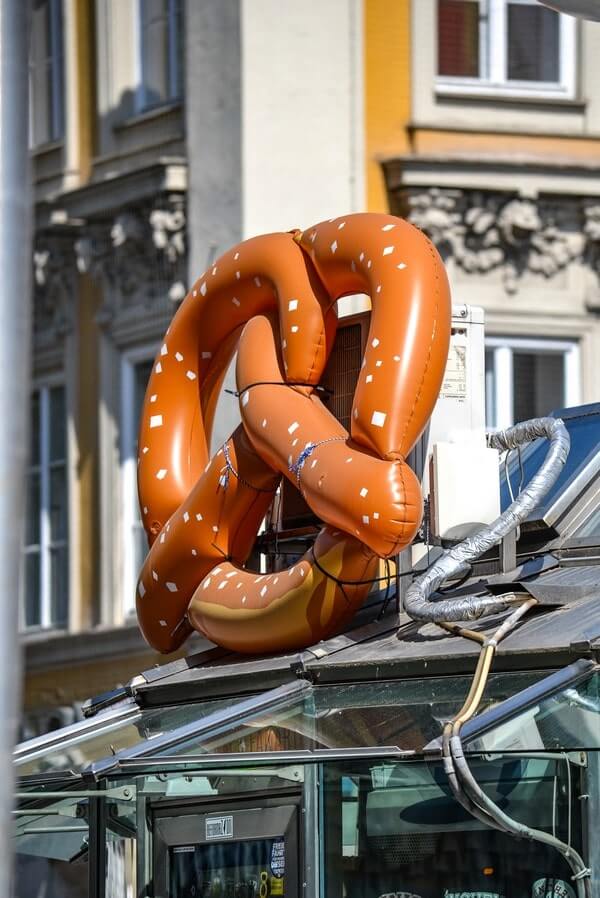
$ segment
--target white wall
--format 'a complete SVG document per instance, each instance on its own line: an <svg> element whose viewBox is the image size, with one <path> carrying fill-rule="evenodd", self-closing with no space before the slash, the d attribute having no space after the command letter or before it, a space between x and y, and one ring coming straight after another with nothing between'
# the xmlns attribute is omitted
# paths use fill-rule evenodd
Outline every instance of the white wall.
<svg viewBox="0 0 600 898"><path fill-rule="evenodd" d="M245 237L276 230L308 227L318 221L364 208L362 93L362 0L305 0L301 3L272 0L241 0L243 233Z"/></svg>

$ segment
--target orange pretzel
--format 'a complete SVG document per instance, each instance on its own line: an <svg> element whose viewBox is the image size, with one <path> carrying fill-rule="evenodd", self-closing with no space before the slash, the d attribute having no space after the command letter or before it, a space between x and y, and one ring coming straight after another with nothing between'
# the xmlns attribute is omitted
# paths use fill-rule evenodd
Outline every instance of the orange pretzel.
<svg viewBox="0 0 600 898"><path fill-rule="evenodd" d="M274 234L247 240L226 253L196 282L172 321L151 375L142 413L138 480L142 520L152 546L140 574L137 593L138 618L147 641L160 652L174 651L194 628L219 645L241 652L253 653L305 647L329 635L349 619L368 593L380 558L389 558L411 542L421 521L422 503L418 481L404 459L427 423L439 391L446 362L450 330L450 295L443 263L429 239L405 221L385 214L365 213L338 218L295 234ZM265 575L243 568L283 473L300 489L312 510L325 522L313 547L291 568ZM354 398L350 435L322 404L316 389L334 342L337 323L334 304L342 295L367 293L373 302L368 341ZM242 422L212 459L207 450L215 407L227 366L237 346L237 375Z"/></svg>

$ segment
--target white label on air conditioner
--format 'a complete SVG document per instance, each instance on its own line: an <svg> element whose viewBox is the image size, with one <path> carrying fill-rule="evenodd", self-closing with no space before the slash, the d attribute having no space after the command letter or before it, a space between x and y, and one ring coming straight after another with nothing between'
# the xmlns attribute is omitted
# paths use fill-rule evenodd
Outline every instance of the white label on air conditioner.
<svg viewBox="0 0 600 898"><path fill-rule="evenodd" d="M209 840L229 838L233 838L233 816L221 816L223 817L207 818L205 822L206 839Z"/></svg>
<svg viewBox="0 0 600 898"><path fill-rule="evenodd" d="M453 336L450 344L446 368L440 394L443 398L454 399L465 401L467 393L467 346L464 338Z"/></svg>

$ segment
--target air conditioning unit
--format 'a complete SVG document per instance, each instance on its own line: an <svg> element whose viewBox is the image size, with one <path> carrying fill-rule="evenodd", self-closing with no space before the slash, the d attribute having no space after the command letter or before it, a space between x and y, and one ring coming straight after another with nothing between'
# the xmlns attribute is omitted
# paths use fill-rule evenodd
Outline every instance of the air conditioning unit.
<svg viewBox="0 0 600 898"><path fill-rule="evenodd" d="M430 499L430 528L433 536L445 540L461 539L495 519L500 512L500 499L498 465L498 451L487 447L485 435L485 368L484 313L480 307L453 306L451 336L446 370L439 397L428 426L408 458L409 463L421 481L424 496Z"/></svg>

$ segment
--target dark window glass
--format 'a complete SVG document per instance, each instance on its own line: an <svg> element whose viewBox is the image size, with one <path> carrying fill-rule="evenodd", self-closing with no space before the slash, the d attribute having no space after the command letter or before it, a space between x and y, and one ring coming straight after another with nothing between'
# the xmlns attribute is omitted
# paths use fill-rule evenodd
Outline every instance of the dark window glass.
<svg viewBox="0 0 600 898"><path fill-rule="evenodd" d="M553 409L562 407L564 403L564 355L558 354L514 351L513 358L513 421L518 422L547 414Z"/></svg>
<svg viewBox="0 0 600 898"><path fill-rule="evenodd" d="M142 108L150 108L179 98L183 92L183 30L182 26L183 8L182 0L141 0L141 44L142 66Z"/></svg>
<svg viewBox="0 0 600 898"><path fill-rule="evenodd" d="M144 398L153 365L153 361L149 360L134 365L134 405L133 412L135 423L136 441L134 447L134 456L137 456L137 436ZM134 570L140 571L148 551L148 541L139 516L133 526L132 536L134 544Z"/></svg>
<svg viewBox="0 0 600 898"><path fill-rule="evenodd" d="M438 0L438 74L447 76L480 77L479 21L480 15L480 4L474 0Z"/></svg>
<svg viewBox="0 0 600 898"><path fill-rule="evenodd" d="M440 764L392 764L381 762L324 765L323 830L325 857L323 869L327 898L413 896L420 898L528 898L532 895L571 895L571 869L558 851L539 842L518 839L475 821L454 799ZM579 777L577 769L563 760L563 756L534 758L494 756L493 760L473 758L469 766L486 793L509 815L572 843L579 851L582 839Z"/></svg>
<svg viewBox="0 0 600 898"><path fill-rule="evenodd" d="M489 427L495 427L497 418L496 401L496 381L494 349L485 349L485 394L486 416L486 425Z"/></svg>
<svg viewBox="0 0 600 898"><path fill-rule="evenodd" d="M38 0L33 5L31 28L30 69L30 96L31 100L30 121L31 145L36 146L61 138L64 133L64 105L63 42L62 37L63 23L62 0Z"/></svg>
<svg viewBox="0 0 600 898"><path fill-rule="evenodd" d="M25 606L25 625L28 627L39 626L41 623L41 615L40 592L41 588L40 565L40 551L28 551L24 557L24 584Z"/></svg>
<svg viewBox="0 0 600 898"><path fill-rule="evenodd" d="M40 474L34 471L29 473L27 479L27 495L25 537L25 546L38 545L40 541L41 488Z"/></svg>
<svg viewBox="0 0 600 898"><path fill-rule="evenodd" d="M61 386L41 388L32 395L31 404L30 464L27 477L27 502L24 535L24 575L23 580L24 622L26 627L60 625L66 623L68 608L68 504L65 388Z"/></svg>
<svg viewBox="0 0 600 898"><path fill-rule="evenodd" d="M542 507L550 507L562 493L590 462L598 450L600 443L600 418L597 412L589 411L589 407L582 406L580 411L562 413L558 410L558 416L563 418L570 437L570 448L567 460L556 481L542 501ZM524 483L528 483L540 467L548 451L547 440L539 439L524 448L522 452L522 459L524 474ZM510 503L510 496L503 469L501 471L501 507L503 511ZM513 457L509 465L511 483L518 484L520 477L519 467L517 458ZM539 516L539 509L532 512L530 519Z"/></svg>
<svg viewBox="0 0 600 898"><path fill-rule="evenodd" d="M134 407L132 411L134 416L136 436L139 429L139 424L141 417L143 403L150 376L152 371L153 363L152 359L136 364L134 370ZM136 439L136 452L137 450L137 437Z"/></svg>
<svg viewBox="0 0 600 898"><path fill-rule="evenodd" d="M50 550L50 576L51 588L52 622L55 626L66 626L68 619L68 545L63 545Z"/></svg>
<svg viewBox="0 0 600 898"><path fill-rule="evenodd" d="M49 394L49 413L50 439L49 456L51 462L64 460L66 456L66 423L65 392L64 387L60 386L50 389Z"/></svg>
<svg viewBox="0 0 600 898"><path fill-rule="evenodd" d="M559 15L551 10L537 5L528 5L509 3L507 9L507 80L529 81L558 83L560 78L559 63Z"/></svg>
<svg viewBox="0 0 600 898"><path fill-rule="evenodd" d="M65 464L59 466L51 469L50 474L50 538L53 542L67 539L68 531L68 511L66 477Z"/></svg>
<svg viewBox="0 0 600 898"><path fill-rule="evenodd" d="M246 898L258 898L263 895L284 895L284 878L274 860L283 857L284 842L282 837L226 842L221 840L215 844L178 846L170 849L170 895L174 898L186 898L194 896L201 898L226 898L229 894ZM278 872L278 876L274 875L273 868Z"/></svg>
<svg viewBox="0 0 600 898"><path fill-rule="evenodd" d="M40 460L40 400L39 393L35 392L31 397L30 416L30 464L33 468L38 465Z"/></svg>

